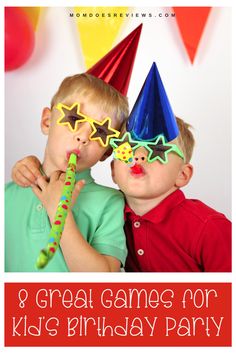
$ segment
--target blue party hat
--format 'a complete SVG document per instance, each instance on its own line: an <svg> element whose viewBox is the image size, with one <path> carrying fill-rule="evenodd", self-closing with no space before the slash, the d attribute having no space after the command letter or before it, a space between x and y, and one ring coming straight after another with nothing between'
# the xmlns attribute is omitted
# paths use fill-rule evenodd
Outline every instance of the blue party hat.
<svg viewBox="0 0 236 354"><path fill-rule="evenodd" d="M167 142L168 142L174 139L178 136L179 132L175 116L173 112L155 62L154 62L149 72L137 99L131 112L127 124L127 131L131 133L132 138L138 140L154 140L157 136L161 134L165 137Z"/></svg>

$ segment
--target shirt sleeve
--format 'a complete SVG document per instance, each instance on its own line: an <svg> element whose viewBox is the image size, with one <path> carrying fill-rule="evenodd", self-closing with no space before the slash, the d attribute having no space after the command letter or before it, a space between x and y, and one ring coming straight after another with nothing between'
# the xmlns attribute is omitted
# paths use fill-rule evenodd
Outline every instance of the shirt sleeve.
<svg viewBox="0 0 236 354"><path fill-rule="evenodd" d="M124 199L121 193L117 191L117 194L112 195L106 202L101 214L100 222L93 239L91 245L100 253L106 255L112 256L118 259L122 264L124 266L127 254L126 242L124 230Z"/></svg>
<svg viewBox="0 0 236 354"><path fill-rule="evenodd" d="M197 248L198 258L201 265L202 263L203 268L202 270L206 272L231 272L231 258L232 254L231 245L231 223L228 219L221 217L223 218L213 218L207 221L203 229L202 234Z"/></svg>

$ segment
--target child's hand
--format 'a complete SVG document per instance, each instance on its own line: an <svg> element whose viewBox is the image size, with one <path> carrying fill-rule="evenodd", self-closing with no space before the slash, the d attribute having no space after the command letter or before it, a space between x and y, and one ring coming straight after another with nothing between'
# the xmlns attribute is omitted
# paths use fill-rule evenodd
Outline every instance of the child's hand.
<svg viewBox="0 0 236 354"><path fill-rule="evenodd" d="M37 178L41 176L40 170L40 166L41 164L37 157L33 156L29 156L17 162L14 166L12 170L12 180L17 184L22 187L28 187L35 183L37 179Z"/></svg>
<svg viewBox="0 0 236 354"><path fill-rule="evenodd" d="M65 179L65 174L60 171L56 171L51 175L50 182L46 181L43 176L38 177L37 181L37 185L32 186L32 189L35 194L42 203L47 211L47 213L50 219L51 223L53 222L61 195ZM76 183L72 196L71 208L72 208L79 194L85 183L82 179Z"/></svg>

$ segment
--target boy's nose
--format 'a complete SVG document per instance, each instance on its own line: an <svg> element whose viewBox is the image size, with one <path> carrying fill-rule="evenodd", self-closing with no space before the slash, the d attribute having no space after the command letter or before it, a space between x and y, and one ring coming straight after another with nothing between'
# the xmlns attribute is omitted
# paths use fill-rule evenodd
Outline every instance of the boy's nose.
<svg viewBox="0 0 236 354"><path fill-rule="evenodd" d="M141 147L142 148L139 148L135 151L134 156L134 161L139 164L145 163L147 160L147 152L145 148Z"/></svg>
<svg viewBox="0 0 236 354"><path fill-rule="evenodd" d="M89 125L90 124L81 124L79 127L79 128L75 134L75 140L81 144L86 145L87 145L89 141L89 137L91 133L91 129Z"/></svg>
<svg viewBox="0 0 236 354"><path fill-rule="evenodd" d="M87 137L87 139L84 137L80 138L78 135L76 138L77 142L78 142L84 145L87 145L89 139Z"/></svg>

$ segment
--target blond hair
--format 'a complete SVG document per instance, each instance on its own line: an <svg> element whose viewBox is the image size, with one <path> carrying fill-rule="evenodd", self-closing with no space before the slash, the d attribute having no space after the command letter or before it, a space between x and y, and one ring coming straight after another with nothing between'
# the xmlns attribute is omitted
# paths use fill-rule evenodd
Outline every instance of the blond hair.
<svg viewBox="0 0 236 354"><path fill-rule="evenodd" d="M193 152L193 150L195 143L194 137L190 129L194 128L189 124L185 122L180 118L176 117L177 123L179 129L179 133L178 137L172 142L176 143L183 153L185 158L185 163L189 163L191 159Z"/></svg>
<svg viewBox="0 0 236 354"><path fill-rule="evenodd" d="M98 107L107 112L115 117L116 129L119 129L126 120L127 120L129 111L127 98L121 94L114 88L104 82L104 81L89 74L84 73L82 74L78 74L65 78L62 82L58 90L53 97L51 101L51 109L55 106L60 102L65 103L66 98L71 95L76 94L85 96L91 98L91 102L98 105Z"/></svg>

